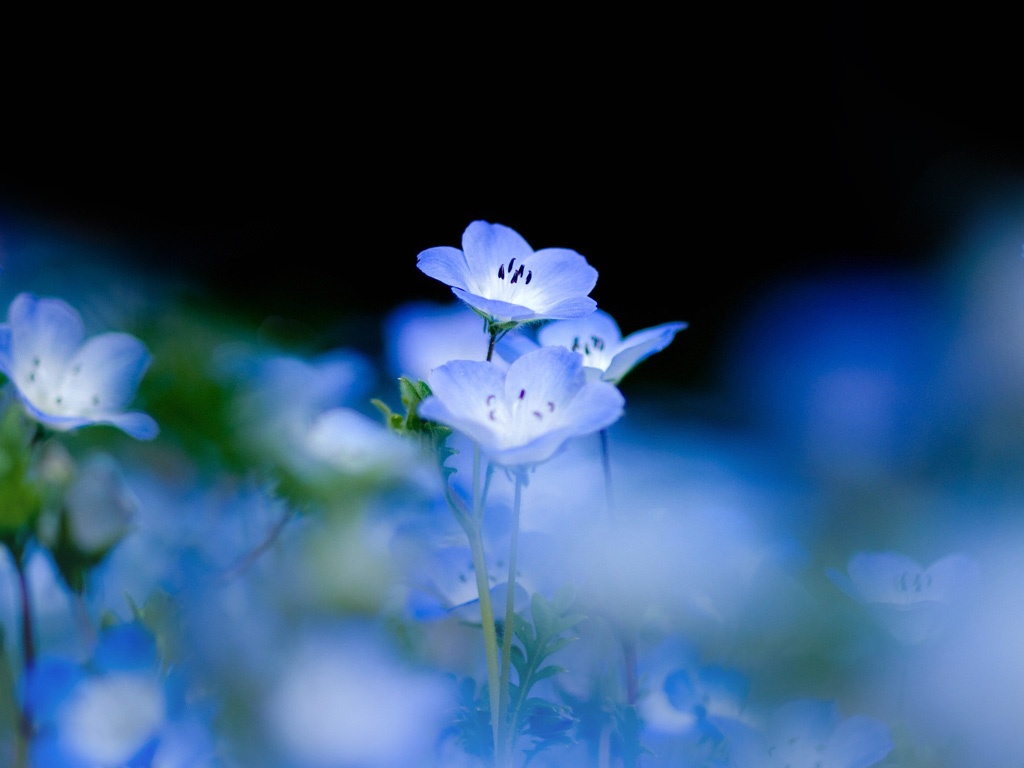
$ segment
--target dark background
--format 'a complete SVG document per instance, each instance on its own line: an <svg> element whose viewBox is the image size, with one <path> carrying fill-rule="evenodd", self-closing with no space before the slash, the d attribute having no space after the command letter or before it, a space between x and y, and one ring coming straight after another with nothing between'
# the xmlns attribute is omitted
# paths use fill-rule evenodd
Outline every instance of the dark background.
<svg viewBox="0 0 1024 768"><path fill-rule="evenodd" d="M402 36L370 24L324 28L313 18L275 29L276 19L226 38L213 33L159 45L143 36L112 57L93 47L51 82L30 87L24 104L8 102L9 145L0 164L0 234L10 243L31 227L118 252L135 267L191 279L210 295L253 312L318 322L340 312L372 316L410 297L449 301L448 289L415 269L416 253L435 244L459 245L464 226L478 218L513 226L535 247L574 247L600 271L593 297L618 320L625 333L672 319L691 323L668 351L649 360L635 375L700 388L713 386L716 355L732 318L770 283L813 270L929 264L955 233L964 212L995 188L1020 180L1024 159L1017 112L1020 93L1007 19L844 3L806 10L704 9L679 18L483 19L402 19Z"/></svg>

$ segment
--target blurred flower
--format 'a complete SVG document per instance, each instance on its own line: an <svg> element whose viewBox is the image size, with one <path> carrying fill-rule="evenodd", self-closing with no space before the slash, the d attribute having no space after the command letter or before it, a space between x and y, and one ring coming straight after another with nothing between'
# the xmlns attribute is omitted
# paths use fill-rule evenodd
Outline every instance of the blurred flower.
<svg viewBox="0 0 1024 768"><path fill-rule="evenodd" d="M715 664L702 664L697 649L677 636L672 636L645 655L641 662L641 678L645 681L638 703L638 710L643 726L642 742L659 757L658 765L714 766L723 765L727 747L723 723L745 723L752 726L755 721L749 716L747 698L750 683L746 675L735 669Z"/></svg>
<svg viewBox="0 0 1024 768"><path fill-rule="evenodd" d="M516 360L505 372L488 362L452 361L433 370L428 381L433 394L420 404L418 413L422 418L439 422L465 433L476 442L492 461L507 467L525 467L547 460L570 438L595 432L614 423L623 413L624 399L615 387L604 382L587 382L580 356L561 348L540 348Z"/></svg>
<svg viewBox="0 0 1024 768"><path fill-rule="evenodd" d="M327 631L303 637L295 648L286 651L281 671L264 705L266 727L283 758L273 764L308 768L355 766L362 768L422 767L436 765L434 755L442 730L455 713L456 697L453 681L442 673L413 666L399 658L385 637L344 628L335 633Z"/></svg>
<svg viewBox="0 0 1024 768"><path fill-rule="evenodd" d="M471 550L464 531L457 523L446 504L437 504L432 509L410 517L395 527L391 545L393 554L403 573L403 579L407 586L406 607L409 616L417 620L431 620L453 615L464 621L480 622L480 610ZM551 596L559 582L560 553L556 539L540 531L523 531L518 534L516 589L516 605L519 612L527 614L530 594L538 592ZM492 504L484 517L482 529L485 560L488 564L487 580L494 604L505 604L508 564L503 555L509 548L512 514L504 505Z"/></svg>
<svg viewBox="0 0 1024 768"><path fill-rule="evenodd" d="M78 550L88 555L97 555L107 551L127 534L131 527L138 502L127 486L119 464L109 454L95 454L85 460L65 496L67 528L71 541Z"/></svg>
<svg viewBox="0 0 1024 768"><path fill-rule="evenodd" d="M597 302L587 296L597 282L597 271L576 251L563 248L546 248L535 252L522 236L507 226L474 220L464 231L461 250L450 246L437 246L422 251L417 258L417 266L422 272L451 286L453 293L491 324L516 324L546 319L581 317L594 311Z"/></svg>
<svg viewBox="0 0 1024 768"><path fill-rule="evenodd" d="M423 301L403 303L388 313L383 322L383 341L390 371L394 376L405 376L414 380L426 381L432 369L451 360L485 360L489 342L485 322L463 302L455 302L449 305ZM495 363L501 360L491 357Z"/></svg>
<svg viewBox="0 0 1024 768"><path fill-rule="evenodd" d="M110 424L138 439L153 439L158 433L158 425L149 415L139 412L125 412L150 361L149 353L138 339L126 333L101 333L84 341L84 325L79 313L64 301L53 298L39 298L29 293L19 293L10 304L7 324L0 325L0 369L17 389L18 395L33 418L54 430L65 431L96 424Z"/></svg>
<svg viewBox="0 0 1024 768"><path fill-rule="evenodd" d="M937 635L958 605L962 605L978 584L980 570L977 560L961 553L947 555L925 568L908 556L898 552L857 552L849 561L846 574L830 568L828 574L834 583L855 599L869 607L883 625L899 640L906 643L917 643Z"/></svg>
<svg viewBox="0 0 1024 768"><path fill-rule="evenodd" d="M239 388L235 404L235 425L242 439L253 443L253 447L286 461L296 446L304 441L314 419L323 412L336 407L350 406L369 393L374 375L373 366L366 356L354 350L337 349L306 359L292 354L263 354L233 345L219 348L215 359L216 375Z"/></svg>
<svg viewBox="0 0 1024 768"><path fill-rule="evenodd" d="M763 727L756 729L734 721L725 721L732 768L868 768L879 764L894 748L889 726L877 719L862 715L843 718L835 701L801 699L785 703L770 713Z"/></svg>
<svg viewBox="0 0 1024 768"><path fill-rule="evenodd" d="M177 768L208 765L213 751L213 741L206 727L201 725L206 714L186 707L176 680L162 669L153 635L138 622L116 625L104 630L88 664L81 665L56 657L42 656L22 681L22 697L38 728L31 746L32 764L35 768L104 768L115 765L173 765ZM179 756L177 763L162 762L156 757L162 748Z"/></svg>
<svg viewBox="0 0 1024 768"><path fill-rule="evenodd" d="M390 430L382 423L351 408L339 407L320 414L314 419L305 438L305 453L329 469L349 475L366 475L414 480L432 488L433 468L419 449L419 445Z"/></svg>

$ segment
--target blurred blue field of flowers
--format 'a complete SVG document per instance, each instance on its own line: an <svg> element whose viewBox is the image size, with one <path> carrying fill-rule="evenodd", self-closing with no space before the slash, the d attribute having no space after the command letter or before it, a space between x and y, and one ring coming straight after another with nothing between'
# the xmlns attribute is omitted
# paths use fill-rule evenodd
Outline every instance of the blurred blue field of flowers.
<svg viewBox="0 0 1024 768"><path fill-rule="evenodd" d="M87 340L103 333L131 335L146 348L145 364L126 340L103 359L106 371L136 366L115 382L94 376L124 411L153 418L102 418L84 402L78 422L55 417L65 391L28 378L39 363L6 341L0 369L7 371L0 416L0 642L0 764L41 768L472 768L495 765L537 768L814 768L1011 766L1024 762L1022 637L1024 401L1024 207L1013 199L980 212L929 266L808 273L768 286L751 305L736 308L718 391L698 394L664 382L601 381L601 392L621 391L623 411L545 451L521 454L477 477L474 441L457 429L446 436L447 456L407 417L411 388L451 360L482 362L489 348L486 327L466 301L399 300L372 323L313 326L235 312L186 282L159 279L125 259L36 231L0 233L0 299L7 336L56 350L55 323L30 326L15 312L74 310ZM507 692L513 701L526 678L507 755L495 754L488 648L481 628L493 603L500 645L506 604L518 613ZM687 307L667 307L670 334L652 354L683 360L687 353ZM488 365L508 377L537 341L507 332ZM452 507L484 494L478 549ZM72 371L77 348L60 352Z"/></svg>

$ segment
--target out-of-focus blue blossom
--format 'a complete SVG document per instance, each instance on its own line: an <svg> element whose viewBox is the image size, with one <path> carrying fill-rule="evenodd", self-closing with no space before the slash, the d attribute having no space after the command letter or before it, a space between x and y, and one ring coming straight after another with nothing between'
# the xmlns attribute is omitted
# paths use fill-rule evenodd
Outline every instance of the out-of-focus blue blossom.
<svg viewBox="0 0 1024 768"><path fill-rule="evenodd" d="M859 552L850 557L845 574L833 569L828 572L831 579L851 597L866 605L893 636L902 642L913 644L935 637L977 591L980 575L980 567L976 559L963 553L953 553L937 560L926 568L910 557L900 552L886 551L882 552Z"/></svg>
<svg viewBox="0 0 1024 768"><path fill-rule="evenodd" d="M338 477L370 476L426 483L428 463L415 444L389 431L382 422L363 413L353 406L372 389L376 371L366 356L351 350L339 349L308 360L292 355L253 356L237 349L224 349L221 356L221 370L240 387L235 406L236 426L242 439L300 481L314 485L331 482Z"/></svg>
<svg viewBox="0 0 1024 768"><path fill-rule="evenodd" d="M585 317L554 321L545 324L536 330L536 342L541 346L561 346L583 355L585 369L588 375L618 385L625 376L646 358L666 348L680 331L687 327L688 323L675 321L660 324L623 336L618 324L611 315L599 308ZM528 350L530 337L524 333L505 336L498 349L510 355Z"/></svg>
<svg viewBox="0 0 1024 768"><path fill-rule="evenodd" d="M507 467L524 467L546 461L571 438L591 433L610 426L622 415L625 400L614 386L603 382L587 382L580 356L561 348L540 348L516 360L505 372L488 362L452 361L433 370L428 381L433 394L420 404L418 413L423 418L445 424L470 436L492 461Z"/></svg>
<svg viewBox="0 0 1024 768"><path fill-rule="evenodd" d="M226 345L217 351L212 373L227 384L236 387L234 414L235 426L244 440L251 441L255 447L281 460L286 459L295 446L304 443L313 420L320 414L332 408L350 406L368 394L372 386L374 368L366 356L353 350L338 349L306 359L297 355L261 352L234 345Z"/></svg>
<svg viewBox="0 0 1024 768"><path fill-rule="evenodd" d="M430 620L452 616L464 621L480 621L479 599L471 552L465 533L445 505L437 505L416 515L410 515L396 527L391 547L406 584L406 608L415 620ZM550 596L559 584L561 553L554 538L539 531L520 531L518 543L516 588L516 607L518 612L528 614L529 596L536 592ZM488 569L487 579L494 604L505 605L508 564L505 558L509 548L511 511L502 505L489 505L483 521L483 546Z"/></svg>
<svg viewBox="0 0 1024 768"><path fill-rule="evenodd" d="M452 360L486 360L489 340L485 325L480 316L460 301L448 305L423 301L403 303L388 313L383 322L383 344L389 372L396 377L405 376L411 379L426 381L431 370ZM497 364L504 362L495 355L491 360Z"/></svg>
<svg viewBox="0 0 1024 768"><path fill-rule="evenodd" d="M153 635L137 621L110 627L102 632L89 663L82 665L56 657L43 656L26 674L22 684L23 700L37 727L30 749L34 768L106 768L113 765L143 768L169 765L175 768L196 768L213 765L214 742L205 719L211 714L202 706L189 706L173 670L168 672L161 664Z"/></svg>
<svg viewBox="0 0 1024 768"><path fill-rule="evenodd" d="M674 636L659 647L652 649L642 666L645 682L638 707L648 732L665 736L689 735L699 741L710 739L719 742L724 736L716 723L723 718L745 722L747 718L749 679L740 671L717 664L702 664L696 651Z"/></svg>
<svg viewBox="0 0 1024 768"><path fill-rule="evenodd" d="M418 444L403 438L388 429L381 422L351 408L340 407L328 410L316 417L310 425L305 444L306 453L328 470L345 475L366 475L378 477L403 478L429 488L435 488L433 467L427 456L422 453Z"/></svg>
<svg viewBox="0 0 1024 768"><path fill-rule="evenodd" d="M386 636L354 627L311 631L292 647L281 649L282 659L263 708L263 724L279 757L263 763L274 768L333 768L337 766L358 766L362 768L425 768L436 765L441 732L454 715L457 700L453 678L403 660Z"/></svg>
<svg viewBox="0 0 1024 768"><path fill-rule="evenodd" d="M74 658L81 658L87 653L90 639L83 631L76 599L57 569L51 551L37 544L31 544L25 551L22 567L33 612L33 632L40 648ZM17 569L7 548L0 548L0 616L2 616L4 638L19 638L21 602L19 593Z"/></svg>
<svg viewBox="0 0 1024 768"><path fill-rule="evenodd" d="M536 251L514 230L502 224L474 221L463 231L462 250L449 246L427 248L418 255L417 266L424 273L450 286L455 295L492 324L516 324L547 319L559 319L585 316L595 310L596 302L588 296L596 284L598 273L579 252L563 248L546 248Z"/></svg>
<svg viewBox="0 0 1024 768"><path fill-rule="evenodd" d="M132 400L150 360L150 355L140 340L130 334L115 332L101 333L86 340L83 321L77 311L61 299L37 297L30 293L19 293L9 306L7 323L0 325L0 371L9 378L30 416L51 429L65 431L95 424L110 424L138 439L154 439L159 431L156 421L149 414L124 411Z"/></svg>
<svg viewBox="0 0 1024 768"><path fill-rule="evenodd" d="M81 465L77 474L65 495L66 518L68 533L75 546L84 553L95 554L106 552L130 531L138 506L138 501L127 485L121 467L113 457L103 452L88 457Z"/></svg>
<svg viewBox="0 0 1024 768"><path fill-rule="evenodd" d="M880 764L893 749L892 731L884 722L865 715L843 717L835 701L800 698L786 703L769 713L760 727L752 728L736 721L725 722L732 768L848 768L867 768Z"/></svg>

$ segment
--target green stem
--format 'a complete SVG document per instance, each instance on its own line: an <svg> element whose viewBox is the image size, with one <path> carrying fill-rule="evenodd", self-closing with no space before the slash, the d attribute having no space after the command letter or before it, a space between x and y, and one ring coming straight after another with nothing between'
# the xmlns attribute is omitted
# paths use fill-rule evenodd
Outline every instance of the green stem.
<svg viewBox="0 0 1024 768"><path fill-rule="evenodd" d="M516 742L515 723L509 720L508 715L512 639L514 635L515 619L515 595L518 539L522 489L522 480L521 471L517 471L516 475L509 556L509 568L506 589L506 604L501 659L500 690L500 713L499 718L503 731L501 742L503 749L507 745L507 754L511 757Z"/></svg>
<svg viewBox="0 0 1024 768"><path fill-rule="evenodd" d="M497 714L499 710L499 669L497 636L487 577L487 570L480 527L478 522L471 527L472 532L469 537L480 605L488 678L488 685L492 730L495 746L495 755L499 755L499 722Z"/></svg>
<svg viewBox="0 0 1024 768"><path fill-rule="evenodd" d="M492 730L494 742L495 759L499 761L500 747L500 678L498 654L498 644L482 534L484 507L484 499L489 482L481 486L481 453L478 445L474 442L472 487L473 501L473 512L471 521L465 526L469 537L480 605L482 626L488 675L488 688Z"/></svg>

